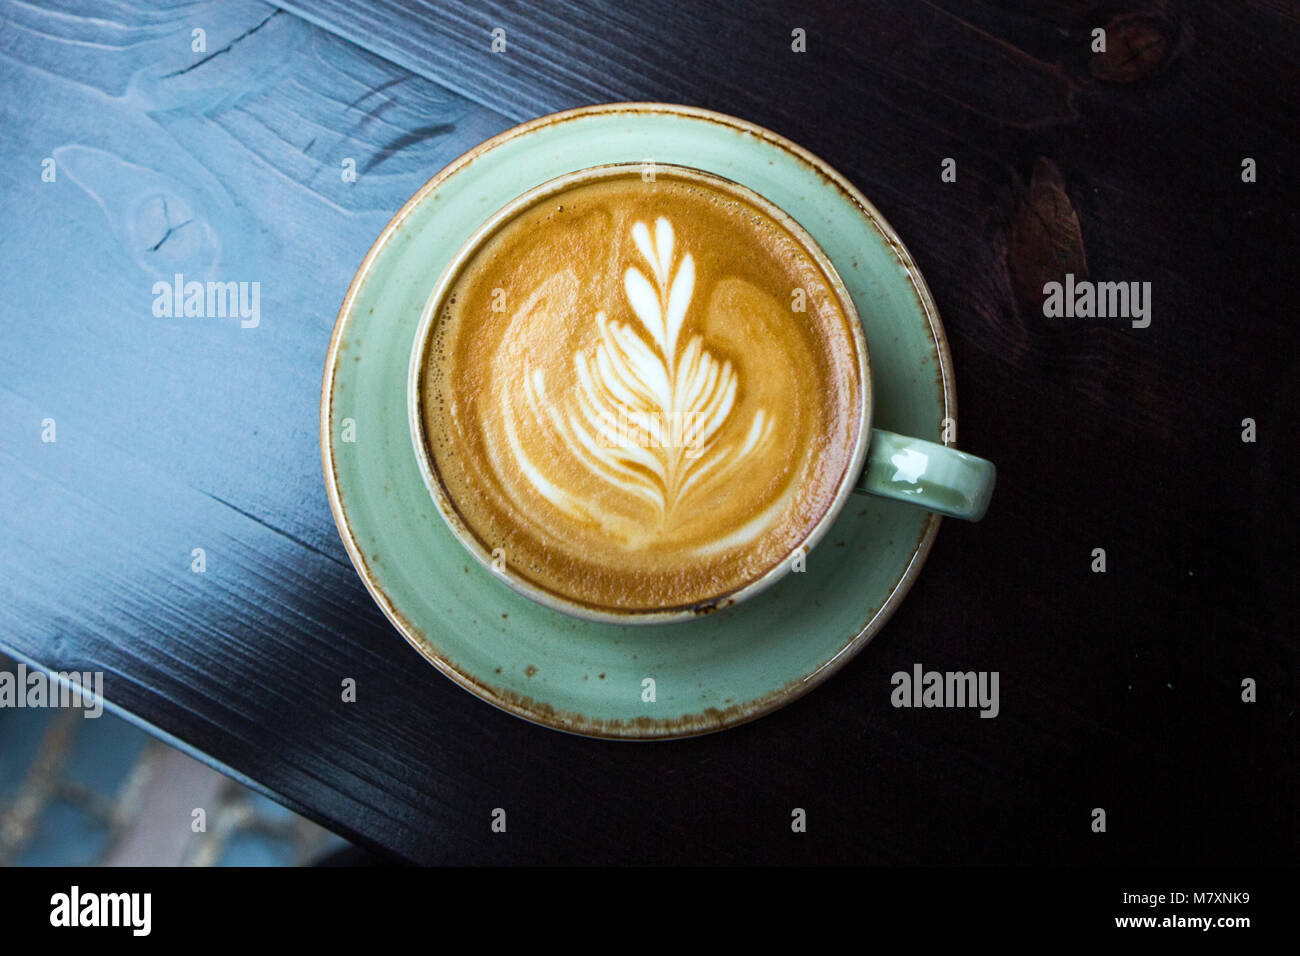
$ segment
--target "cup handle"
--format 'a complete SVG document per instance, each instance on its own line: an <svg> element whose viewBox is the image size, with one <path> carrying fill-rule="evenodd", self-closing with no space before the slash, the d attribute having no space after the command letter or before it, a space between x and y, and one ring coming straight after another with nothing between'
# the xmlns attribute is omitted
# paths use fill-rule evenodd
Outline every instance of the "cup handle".
<svg viewBox="0 0 1300 956"><path fill-rule="evenodd" d="M943 515L978 522L985 514L995 485L996 468L990 461L940 444L879 429L873 429L865 467L855 487L855 491L907 502Z"/></svg>

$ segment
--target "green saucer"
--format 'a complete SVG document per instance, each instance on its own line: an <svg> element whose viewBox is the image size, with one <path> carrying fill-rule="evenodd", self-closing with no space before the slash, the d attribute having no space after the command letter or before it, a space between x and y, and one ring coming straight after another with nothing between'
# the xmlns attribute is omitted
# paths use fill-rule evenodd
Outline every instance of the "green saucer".
<svg viewBox="0 0 1300 956"><path fill-rule="evenodd" d="M690 622L656 626L620 626L583 621L540 606L517 594L476 563L446 527L421 479L407 421L407 369L422 309L443 267L478 225L523 191L568 172L602 163L651 161L694 166L745 184L778 205L800 223L831 257L858 306L871 351L876 427L940 442L944 418L956 419L953 375L944 334L931 295L903 243L875 209L848 181L809 153L772 132L726 115L680 106L628 103L583 108L547 116L504 132L451 163L419 191L387 226L365 259L345 298L330 343L322 388L321 439L326 484L339 532L363 581L389 619L428 661L467 690L510 713L556 729L592 736L643 739L689 736L724 729L766 714L808 691L842 667L883 625L914 582L941 520L907 504L856 494L806 561L806 571L793 573L754 599Z"/></svg>

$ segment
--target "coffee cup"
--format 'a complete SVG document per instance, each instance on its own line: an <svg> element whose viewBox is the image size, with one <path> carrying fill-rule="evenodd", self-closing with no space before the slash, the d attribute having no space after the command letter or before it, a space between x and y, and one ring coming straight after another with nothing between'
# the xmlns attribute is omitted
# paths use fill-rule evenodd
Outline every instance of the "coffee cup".
<svg viewBox="0 0 1300 956"><path fill-rule="evenodd" d="M411 435L422 476L442 519L471 555L512 589L548 607L590 620L631 625L681 621L737 604L815 560L811 552L855 492L876 495L975 522L987 509L996 476L992 463L942 444L872 428L871 362L858 310L833 264L807 232L780 208L748 188L710 172L677 165L612 164L573 172L530 189L487 219L446 265L427 300L413 347L407 388Z"/></svg>

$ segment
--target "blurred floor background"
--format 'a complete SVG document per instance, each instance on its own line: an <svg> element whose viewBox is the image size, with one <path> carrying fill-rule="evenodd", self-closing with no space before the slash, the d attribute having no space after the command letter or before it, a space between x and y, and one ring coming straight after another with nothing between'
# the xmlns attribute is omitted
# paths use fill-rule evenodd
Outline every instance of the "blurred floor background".
<svg viewBox="0 0 1300 956"><path fill-rule="evenodd" d="M346 841L159 740L106 710L96 719L75 708L0 708L0 866L175 865L257 866L308 865L351 858L355 852ZM16 663L0 654L0 671L16 672Z"/></svg>

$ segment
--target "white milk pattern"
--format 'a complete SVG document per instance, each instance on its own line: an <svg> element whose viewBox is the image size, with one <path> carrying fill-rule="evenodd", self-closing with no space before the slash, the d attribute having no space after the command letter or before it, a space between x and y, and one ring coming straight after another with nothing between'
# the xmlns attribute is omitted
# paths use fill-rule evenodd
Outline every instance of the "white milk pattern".
<svg viewBox="0 0 1300 956"><path fill-rule="evenodd" d="M600 337L593 354L580 350L572 356L578 385L569 402L555 402L548 396L543 369L525 365L524 390L529 411L539 421L546 421L578 461L606 483L653 506L661 528L672 520L675 507L704 479L723 475L765 444L773 434L773 416L764 409L757 410L742 439L720 444L718 434L735 409L739 375L729 360L720 361L707 350L702 335L692 333L682 345L681 334L695 291L695 264L687 252L673 268L674 230L667 217L657 218L653 238L647 225L638 221L631 232L636 247L650 268L649 277L633 264L623 273L624 294L641 328L609 319L603 310L595 314ZM543 474L525 455L509 408L503 409L507 438L524 475L540 494L569 514L589 517L590 509Z"/></svg>

